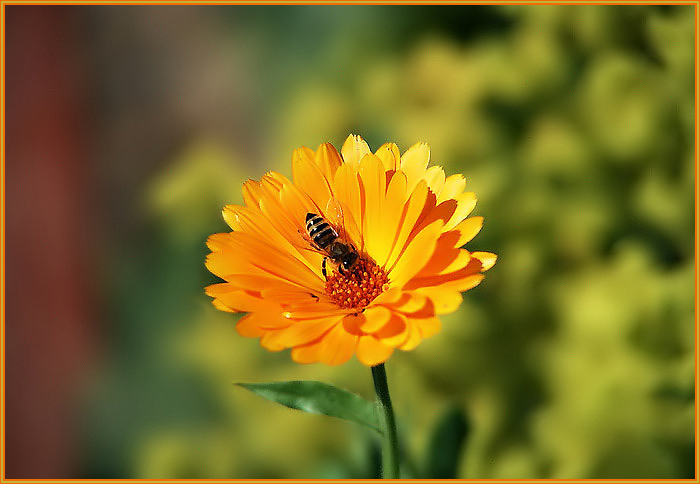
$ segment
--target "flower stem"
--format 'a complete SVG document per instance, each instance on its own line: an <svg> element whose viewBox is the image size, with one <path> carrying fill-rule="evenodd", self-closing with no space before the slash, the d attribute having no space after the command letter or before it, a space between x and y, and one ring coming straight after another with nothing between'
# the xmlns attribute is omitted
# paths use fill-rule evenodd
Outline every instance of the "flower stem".
<svg viewBox="0 0 700 484"><path fill-rule="evenodd" d="M372 373L376 392L383 415L382 477L386 479L399 479L399 448L397 431L395 418L390 397L385 368L384 363L372 367Z"/></svg>

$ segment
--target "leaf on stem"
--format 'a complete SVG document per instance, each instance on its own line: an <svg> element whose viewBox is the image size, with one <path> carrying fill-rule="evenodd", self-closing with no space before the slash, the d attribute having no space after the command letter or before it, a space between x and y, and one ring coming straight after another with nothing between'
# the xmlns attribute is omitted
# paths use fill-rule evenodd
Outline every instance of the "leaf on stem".
<svg viewBox="0 0 700 484"><path fill-rule="evenodd" d="M347 420L366 426L381 433L381 427L376 414L375 404L355 394L328 384L316 381L287 381L285 382L255 383L235 383L238 385L264 398L291 408L309 413L320 414Z"/></svg>

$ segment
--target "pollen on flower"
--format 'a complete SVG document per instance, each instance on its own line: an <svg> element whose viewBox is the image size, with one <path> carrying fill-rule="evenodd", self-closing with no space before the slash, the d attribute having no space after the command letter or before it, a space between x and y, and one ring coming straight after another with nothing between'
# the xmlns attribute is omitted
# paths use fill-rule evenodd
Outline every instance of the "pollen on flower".
<svg viewBox="0 0 700 484"><path fill-rule="evenodd" d="M389 280L385 271L373 261L361 258L350 271L342 273L336 270L328 276L325 287L327 296L341 308L347 308L360 309L365 307L381 293Z"/></svg>

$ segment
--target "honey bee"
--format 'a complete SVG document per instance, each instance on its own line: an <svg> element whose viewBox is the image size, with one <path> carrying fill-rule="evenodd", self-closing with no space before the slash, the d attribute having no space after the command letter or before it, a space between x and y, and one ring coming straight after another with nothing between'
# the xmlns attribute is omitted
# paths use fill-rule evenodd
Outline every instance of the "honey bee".
<svg viewBox="0 0 700 484"><path fill-rule="evenodd" d="M321 216L311 212L306 213L306 229L311 241L319 250L325 256L322 265L322 273L327 279L327 271L326 267L328 258L337 265L338 271L342 274L352 269L358 260L359 256L355 248L350 244L341 241L338 232Z"/></svg>

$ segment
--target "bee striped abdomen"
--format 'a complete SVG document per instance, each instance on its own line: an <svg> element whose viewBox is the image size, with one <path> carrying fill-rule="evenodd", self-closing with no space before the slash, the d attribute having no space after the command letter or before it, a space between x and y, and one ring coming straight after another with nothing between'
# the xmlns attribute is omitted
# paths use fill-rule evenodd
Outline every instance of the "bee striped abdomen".
<svg viewBox="0 0 700 484"><path fill-rule="evenodd" d="M320 216L312 213L307 213L306 218L306 228L309 235L315 244L322 249L324 249L339 237L338 235L332 227Z"/></svg>

